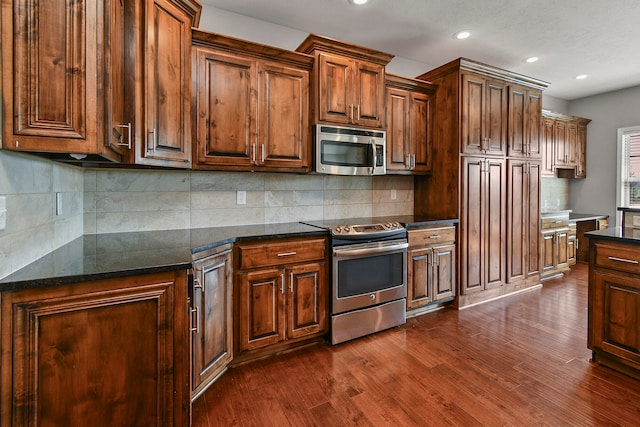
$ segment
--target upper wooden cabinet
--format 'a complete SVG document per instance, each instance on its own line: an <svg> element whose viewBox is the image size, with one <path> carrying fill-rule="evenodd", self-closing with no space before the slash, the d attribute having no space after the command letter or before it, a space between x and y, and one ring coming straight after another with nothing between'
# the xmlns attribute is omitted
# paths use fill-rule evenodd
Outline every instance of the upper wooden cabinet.
<svg viewBox="0 0 640 427"><path fill-rule="evenodd" d="M476 74L465 72L462 76L462 115L466 119L462 121L461 136L461 152L467 154L489 154L504 155L506 151L507 131L507 86L503 81L495 80Z"/></svg>
<svg viewBox="0 0 640 427"><path fill-rule="evenodd" d="M135 2L108 0L103 3L81 0L71 4L63 0L41 1L33 8L33 2L22 0L3 0L2 37L3 100L6 109L3 127L3 148L7 149L45 153L52 158L64 161L109 161L180 167L188 167L190 158L190 28L198 23L200 7L197 2L186 0L150 0Z"/></svg>
<svg viewBox="0 0 640 427"><path fill-rule="evenodd" d="M122 161L128 143L129 127L123 109L124 87L125 11L121 1L105 1L103 5L94 1L76 1L72 8L66 0L39 1L36 8L31 0L2 0L2 58L4 122L3 127L3 149L52 153L72 153L98 160ZM73 161L72 157L66 155L59 158Z"/></svg>
<svg viewBox="0 0 640 427"><path fill-rule="evenodd" d="M311 141L309 121L309 75L313 62L313 57L193 29L193 81L194 103L193 130L195 138L194 168L201 169L234 170L258 170L304 172L310 171Z"/></svg>
<svg viewBox="0 0 640 427"><path fill-rule="evenodd" d="M521 157L536 160L541 158L542 142L541 128L542 94L541 90L533 89L511 84L509 87L508 148L507 154L511 157Z"/></svg>
<svg viewBox="0 0 640 427"><path fill-rule="evenodd" d="M394 56L385 53L312 34L302 42L297 51L314 55L315 61L312 83L313 93L312 111L315 122L356 125L367 127L383 128L385 124L384 114L385 96L385 66Z"/></svg>
<svg viewBox="0 0 640 427"><path fill-rule="evenodd" d="M433 99L436 87L427 82L386 74L386 139L387 149L386 154L387 162L386 169L388 174L421 174L428 173L432 170L431 153L432 136L431 131L431 126L433 111Z"/></svg>
<svg viewBox="0 0 640 427"><path fill-rule="evenodd" d="M543 119L542 123L543 135L543 176L557 176L565 178L586 178L586 150L587 126L592 120L546 110L542 110Z"/></svg>

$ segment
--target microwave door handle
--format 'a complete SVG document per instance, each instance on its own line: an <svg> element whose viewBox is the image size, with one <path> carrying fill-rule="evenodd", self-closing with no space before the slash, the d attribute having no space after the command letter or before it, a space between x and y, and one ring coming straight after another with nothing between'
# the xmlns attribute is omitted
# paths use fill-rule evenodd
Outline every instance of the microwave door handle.
<svg viewBox="0 0 640 427"><path fill-rule="evenodd" d="M370 143L372 151L372 165L370 169L370 174L373 175L374 173L375 168L376 164L376 146L375 141L374 139L370 139Z"/></svg>

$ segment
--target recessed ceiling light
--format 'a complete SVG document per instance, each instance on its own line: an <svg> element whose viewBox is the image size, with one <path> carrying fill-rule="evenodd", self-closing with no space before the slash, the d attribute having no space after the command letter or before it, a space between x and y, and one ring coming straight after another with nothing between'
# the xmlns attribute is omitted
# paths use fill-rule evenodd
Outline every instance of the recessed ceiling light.
<svg viewBox="0 0 640 427"><path fill-rule="evenodd" d="M460 40L468 38L471 34L469 30L462 30L460 31L459 31L454 34L453 33L453 37Z"/></svg>
<svg viewBox="0 0 640 427"><path fill-rule="evenodd" d="M589 76L586 74L583 74L576 76L575 79L581 80L584 79L585 79Z"/></svg>
<svg viewBox="0 0 640 427"><path fill-rule="evenodd" d="M539 60L539 58L535 56L531 56L533 57L529 57L525 59L525 62L530 63L531 63L535 62Z"/></svg>
<svg viewBox="0 0 640 427"><path fill-rule="evenodd" d="M348 0L349 2L350 3L354 5L361 6L359 5L364 5L370 2L370 0Z"/></svg>

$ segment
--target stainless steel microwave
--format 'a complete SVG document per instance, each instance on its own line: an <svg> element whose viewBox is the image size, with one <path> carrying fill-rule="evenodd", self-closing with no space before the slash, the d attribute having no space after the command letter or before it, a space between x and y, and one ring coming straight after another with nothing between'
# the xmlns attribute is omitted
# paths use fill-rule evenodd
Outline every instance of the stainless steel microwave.
<svg viewBox="0 0 640 427"><path fill-rule="evenodd" d="M386 171L386 131L337 126L321 125L315 125L314 139L315 149L315 171L319 173L339 175L384 175Z"/></svg>

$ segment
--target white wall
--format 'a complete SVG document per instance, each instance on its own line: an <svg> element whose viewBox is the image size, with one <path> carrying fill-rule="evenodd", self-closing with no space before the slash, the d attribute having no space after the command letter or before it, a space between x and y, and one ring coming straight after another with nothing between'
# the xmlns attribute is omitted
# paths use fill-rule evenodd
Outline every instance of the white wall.
<svg viewBox="0 0 640 427"><path fill-rule="evenodd" d="M611 225L617 217L616 204L617 128L636 126L640 125L640 86L632 88L616 91L572 101L569 104L569 114L592 119L587 129L587 178L569 180L569 206L576 212L604 214L609 215Z"/></svg>

